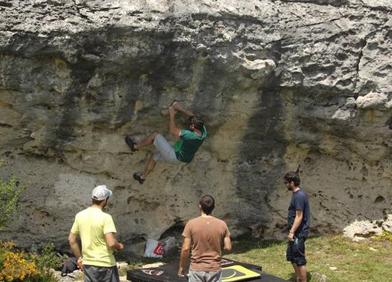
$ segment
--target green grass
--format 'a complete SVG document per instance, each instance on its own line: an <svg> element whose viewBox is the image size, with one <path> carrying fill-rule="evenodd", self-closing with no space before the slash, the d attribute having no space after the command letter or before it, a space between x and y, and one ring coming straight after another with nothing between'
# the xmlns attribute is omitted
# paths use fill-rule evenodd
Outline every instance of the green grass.
<svg viewBox="0 0 392 282"><path fill-rule="evenodd" d="M306 241L306 250L308 277L308 281L315 282L321 281L316 276L325 275L328 282L342 281L353 282L385 282L392 281L392 234L385 234L377 238L368 241L364 241L356 243L339 235L310 238ZM248 238L244 238L233 242L233 252L225 256L234 260L262 266L263 271L287 280L293 279L293 269L290 263L286 261L285 255L287 243L283 241L270 241ZM166 262L179 258L177 257L162 260L148 259L135 259L130 262L130 269L138 268L145 264L160 261Z"/></svg>
<svg viewBox="0 0 392 282"><path fill-rule="evenodd" d="M328 281L348 281L352 282L361 281L392 281L392 241L381 238L364 242L356 243L341 236L322 236L324 237L309 238L306 243L307 267L309 275L309 281L319 281L316 278L316 273L326 275ZM293 275L293 270L291 264L287 262L285 256L286 242L272 241L260 241L254 240L249 239L234 242L233 247L233 253L227 256L232 259L250 263L262 266L265 272L275 275L284 279L291 279Z"/></svg>

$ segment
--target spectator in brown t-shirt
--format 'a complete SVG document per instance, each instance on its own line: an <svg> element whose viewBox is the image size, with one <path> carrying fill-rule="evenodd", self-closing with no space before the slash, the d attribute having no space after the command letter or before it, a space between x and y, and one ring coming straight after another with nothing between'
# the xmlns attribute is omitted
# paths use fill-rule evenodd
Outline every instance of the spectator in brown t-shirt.
<svg viewBox="0 0 392 282"><path fill-rule="evenodd" d="M184 276L187 262L191 250L191 262L188 280L190 282L214 282L221 281L221 266L220 264L222 252L222 246L224 251L231 251L231 244L230 233L225 222L211 215L215 205L215 201L213 197L209 195L204 195L199 202L199 207L201 216L190 220L186 225L182 234L184 238L181 252L178 276Z"/></svg>

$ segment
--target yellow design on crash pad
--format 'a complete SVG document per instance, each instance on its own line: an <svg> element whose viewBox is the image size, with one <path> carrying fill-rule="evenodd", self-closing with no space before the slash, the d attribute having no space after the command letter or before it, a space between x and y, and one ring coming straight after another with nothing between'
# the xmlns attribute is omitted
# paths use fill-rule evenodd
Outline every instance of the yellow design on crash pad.
<svg viewBox="0 0 392 282"><path fill-rule="evenodd" d="M222 268L222 282L226 282L239 281L252 278L256 278L261 276L260 274L256 272L246 268L240 265L234 265Z"/></svg>

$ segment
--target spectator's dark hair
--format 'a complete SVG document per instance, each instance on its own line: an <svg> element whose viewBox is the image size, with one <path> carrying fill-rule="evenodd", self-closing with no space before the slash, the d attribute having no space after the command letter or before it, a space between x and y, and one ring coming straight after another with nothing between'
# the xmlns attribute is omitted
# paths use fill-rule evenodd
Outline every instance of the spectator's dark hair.
<svg viewBox="0 0 392 282"><path fill-rule="evenodd" d="M202 196L199 202L200 205L203 212L208 215L211 214L215 206L215 202L214 198L210 195L205 195L203 196Z"/></svg>
<svg viewBox="0 0 392 282"><path fill-rule="evenodd" d="M300 166L298 166L296 171L291 171L287 172L284 176L284 180L287 182L293 182L295 186L299 186L300 185L300 181L299 172Z"/></svg>
<svg viewBox="0 0 392 282"><path fill-rule="evenodd" d="M193 124L195 128L201 131L203 130L204 125L204 121L198 116L193 116L189 117L189 122L191 126Z"/></svg>
<svg viewBox="0 0 392 282"><path fill-rule="evenodd" d="M106 200L100 200L92 199L92 203L96 205L99 205L104 201Z"/></svg>

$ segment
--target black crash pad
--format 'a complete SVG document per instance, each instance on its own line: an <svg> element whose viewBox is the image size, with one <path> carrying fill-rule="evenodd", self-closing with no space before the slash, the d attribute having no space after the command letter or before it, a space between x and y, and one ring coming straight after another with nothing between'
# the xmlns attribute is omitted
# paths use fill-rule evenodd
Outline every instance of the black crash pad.
<svg viewBox="0 0 392 282"><path fill-rule="evenodd" d="M151 268L132 270L127 271L127 280L134 282L186 282L187 278L185 277L181 278L177 276L178 266L178 261L175 261L156 268ZM223 267L231 265L240 265L252 270L261 274L261 276L257 278L243 280L241 281L258 282L285 282L287 281L275 276L262 272L262 268L260 266L234 261L228 259L224 259Z"/></svg>

